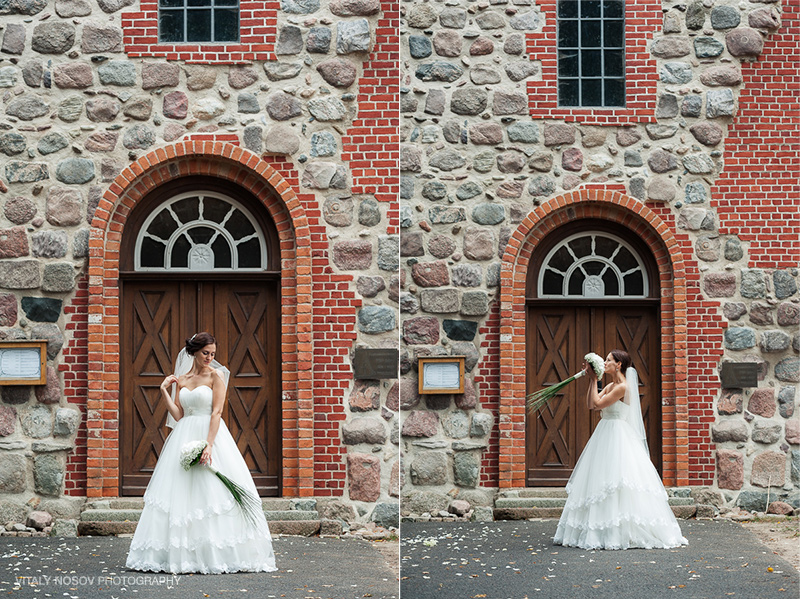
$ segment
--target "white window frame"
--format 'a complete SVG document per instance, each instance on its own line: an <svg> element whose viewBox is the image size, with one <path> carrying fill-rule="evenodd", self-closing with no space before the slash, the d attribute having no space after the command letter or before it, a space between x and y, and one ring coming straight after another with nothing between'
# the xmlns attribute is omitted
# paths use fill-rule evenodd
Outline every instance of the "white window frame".
<svg viewBox="0 0 800 599"><path fill-rule="evenodd" d="M229 196L216 192L197 190L177 195L162 203L150 213L138 232L135 247L134 270L138 272L231 272L235 271L258 272L266 270L267 260L266 240L260 224L243 205ZM186 233L197 225L216 230L216 234L210 241L215 241L217 235L222 236L228 243L231 254L231 268L192 268L191 253L194 248L210 247L211 243L196 245ZM249 221L256 232L235 241L232 235L223 226L234 212L229 211L221 224L203 219L202 200L205 198L213 198L229 204L231 208L239 210ZM147 236L165 244L164 267L143 267L141 261L142 243ZM260 247L260 267L239 267L237 245L257 237ZM178 226L167 241L148 233L148 229L154 220L164 209L168 209ZM188 198L197 198L201 200L200 218L189 222L181 222L171 209L172 204ZM179 238L184 236L190 241L190 247L187 267L173 267L171 263L172 249Z"/></svg>
<svg viewBox="0 0 800 599"><path fill-rule="evenodd" d="M588 299L620 299L643 298L649 297L649 279L646 267L639 253L629 244L618 236L602 231L586 231L569 236L563 239L550 250L546 256L538 273L537 294L539 298ZM621 294L616 295L587 293L587 286L601 277L605 270L599 275L590 275L584 271L587 278L584 281L584 293L580 295L569 294L569 282L572 275L584 262L596 261L604 264L614 272L617 278ZM619 250L615 251L610 258L595 254L595 241L597 237L602 237L616 242L630 252L637 262L637 267L624 272L612 261ZM544 276L547 269L564 276L561 294L544 294ZM624 276L637 271L641 271L643 282L643 294L624 294ZM566 272L549 267L552 257L564 246L575 260L568 268ZM569 246L569 242L582 237L591 237L592 253L579 259Z"/></svg>

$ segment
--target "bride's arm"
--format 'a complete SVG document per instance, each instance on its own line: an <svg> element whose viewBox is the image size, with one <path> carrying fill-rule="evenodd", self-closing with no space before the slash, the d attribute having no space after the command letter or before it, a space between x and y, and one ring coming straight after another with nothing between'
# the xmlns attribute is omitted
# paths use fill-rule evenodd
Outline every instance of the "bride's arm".
<svg viewBox="0 0 800 599"><path fill-rule="evenodd" d="M215 370L213 374L212 391L212 411L207 439L208 446L204 450L200 462L203 464L211 464L211 452L220 424L222 411L224 406L225 392L225 384L221 374Z"/></svg>
<svg viewBox="0 0 800 599"><path fill-rule="evenodd" d="M625 385L615 385L610 391L606 385L600 393L597 392L595 382L593 396L592 398L592 389L590 388L587 398L588 404L590 410L600 410L611 405L625 396Z"/></svg>
<svg viewBox="0 0 800 599"><path fill-rule="evenodd" d="M173 400L168 389L172 384L178 385L178 377L174 375L170 375L165 378L160 387L162 395L166 403L168 411L173 418L177 421L181 419L183 415L183 410L176 395L176 401Z"/></svg>

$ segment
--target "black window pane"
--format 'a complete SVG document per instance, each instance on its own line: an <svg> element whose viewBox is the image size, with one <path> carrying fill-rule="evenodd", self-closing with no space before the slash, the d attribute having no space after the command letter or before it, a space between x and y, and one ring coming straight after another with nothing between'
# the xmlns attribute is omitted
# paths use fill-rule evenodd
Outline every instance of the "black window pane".
<svg viewBox="0 0 800 599"><path fill-rule="evenodd" d="M599 18L601 15L601 0L582 0L581 5L581 18Z"/></svg>
<svg viewBox="0 0 800 599"><path fill-rule="evenodd" d="M608 50L604 52L605 61L604 64L604 75L612 77L620 77L624 76L624 54L622 50Z"/></svg>
<svg viewBox="0 0 800 599"><path fill-rule="evenodd" d="M191 237L195 245L200 244L206 244L210 241L216 231L208 227L198 226L199 227L194 227L188 231L189 236Z"/></svg>
<svg viewBox="0 0 800 599"><path fill-rule="evenodd" d="M176 230L178 226L174 219L168 210L165 209L158 213L151 223L148 228L148 233L165 240L169 239L172 233Z"/></svg>
<svg viewBox="0 0 800 599"><path fill-rule="evenodd" d="M578 269L573 274L570 278L568 286L568 294L572 296L583 296L583 283L585 279L583 272Z"/></svg>
<svg viewBox="0 0 800 599"><path fill-rule="evenodd" d="M199 219L199 200L195 197L191 197L176 202L171 205L172 209L182 223L187 223Z"/></svg>
<svg viewBox="0 0 800 599"><path fill-rule="evenodd" d="M184 5L184 0L159 0L159 6L163 8L182 8Z"/></svg>
<svg viewBox="0 0 800 599"><path fill-rule="evenodd" d="M184 41L184 34L183 11L161 10L159 17L159 40L162 42L180 42Z"/></svg>
<svg viewBox="0 0 800 599"><path fill-rule="evenodd" d="M222 236L218 236L212 245L212 249L214 254L214 268L232 268L231 257L231 250L229 244Z"/></svg>
<svg viewBox="0 0 800 599"><path fill-rule="evenodd" d="M608 269L602 276L605 288L605 296L614 295L620 295L619 288L619 282L615 273L612 269Z"/></svg>
<svg viewBox="0 0 800 599"><path fill-rule="evenodd" d="M577 0L560 0L558 4L558 18L578 18L578 4Z"/></svg>
<svg viewBox="0 0 800 599"><path fill-rule="evenodd" d="M605 105L610 106L621 107L625 106L625 79L607 79L605 82Z"/></svg>
<svg viewBox="0 0 800 599"><path fill-rule="evenodd" d="M614 240L604 237L598 237L595 238L595 254L604 257L609 258L613 255L619 244Z"/></svg>
<svg viewBox="0 0 800 599"><path fill-rule="evenodd" d="M244 268L256 268L261 267L261 259L260 242L256 237L238 245L237 248L239 267Z"/></svg>
<svg viewBox="0 0 800 599"><path fill-rule="evenodd" d="M580 102L579 91L580 81L577 79L559 81L558 87L559 91L559 106L579 106Z"/></svg>
<svg viewBox="0 0 800 599"><path fill-rule="evenodd" d="M177 239L175 244L173 247L171 257L171 268L188 268L188 254L190 247L189 241L182 235Z"/></svg>
<svg viewBox="0 0 800 599"><path fill-rule="evenodd" d="M558 46L561 48L567 48L578 47L578 21L567 21L559 24L558 41Z"/></svg>
<svg viewBox="0 0 800 599"><path fill-rule="evenodd" d="M581 80L582 106L603 106L602 80L598 79Z"/></svg>
<svg viewBox="0 0 800 599"><path fill-rule="evenodd" d="M591 255L592 251L591 237L587 236L583 236L567 242L575 257L580 258Z"/></svg>
<svg viewBox="0 0 800 599"><path fill-rule="evenodd" d="M234 9L220 9L215 10L214 29L214 41L238 41L239 37L238 10Z"/></svg>
<svg viewBox="0 0 800 599"><path fill-rule="evenodd" d="M215 0L214 5L218 7L221 6L237 6L238 4L238 0Z"/></svg>
<svg viewBox="0 0 800 599"><path fill-rule="evenodd" d="M569 267L574 261L574 259L566 247L562 247L557 250L549 261L549 266L559 271L566 272Z"/></svg>
<svg viewBox="0 0 800 599"><path fill-rule="evenodd" d="M626 247L621 247L613 262L619 267L620 271L625 272L638 267L638 262L632 253Z"/></svg>
<svg viewBox="0 0 800 599"><path fill-rule="evenodd" d="M560 77L575 77L579 76L578 63L578 51L559 51L558 72Z"/></svg>
<svg viewBox="0 0 800 599"><path fill-rule="evenodd" d="M583 264L583 267L586 273L590 275L599 275L604 271L605 266L602 262L591 260L593 261L588 261Z"/></svg>
<svg viewBox="0 0 800 599"><path fill-rule="evenodd" d="M644 293L643 275L641 271L637 271L624 277L623 276L625 291L625 295L643 295Z"/></svg>
<svg viewBox="0 0 800 599"><path fill-rule="evenodd" d="M241 211L237 210L227 221L225 227L231 234L234 239L237 240L252 234L256 231L255 230L249 220Z"/></svg>
<svg viewBox="0 0 800 599"><path fill-rule="evenodd" d="M623 21L618 21L614 20L612 21L606 21L603 23L604 33L604 47L609 48L619 48L623 47L624 27Z"/></svg>
<svg viewBox="0 0 800 599"><path fill-rule="evenodd" d="M546 270L544 274L542 288L543 294L552 295L560 295L564 292L562 288L564 276L549 270Z"/></svg>
<svg viewBox="0 0 800 599"><path fill-rule="evenodd" d="M221 223L225 217L232 208L230 204L219 199L208 197L203 198L203 218L217 223Z"/></svg>
<svg viewBox="0 0 800 599"><path fill-rule="evenodd" d="M187 41L211 41L211 10L200 10L196 9L187 11Z"/></svg>
<svg viewBox="0 0 800 599"><path fill-rule="evenodd" d="M600 50L586 50L581 52L581 76L586 77L600 76L602 73L602 54Z"/></svg>
<svg viewBox="0 0 800 599"><path fill-rule="evenodd" d="M160 268L164 267L164 258L166 245L147 237L142 240L140 255L140 262L142 267L149 268Z"/></svg>
<svg viewBox="0 0 800 599"><path fill-rule="evenodd" d="M187 0L187 6L194 7L210 7L212 3L211 0Z"/></svg>
<svg viewBox="0 0 800 599"><path fill-rule="evenodd" d="M623 0L603 0L603 14L605 18L618 18L620 19L624 17L624 4Z"/></svg>
<svg viewBox="0 0 800 599"><path fill-rule="evenodd" d="M580 25L581 33L580 41L582 47L601 47L601 21L581 21Z"/></svg>

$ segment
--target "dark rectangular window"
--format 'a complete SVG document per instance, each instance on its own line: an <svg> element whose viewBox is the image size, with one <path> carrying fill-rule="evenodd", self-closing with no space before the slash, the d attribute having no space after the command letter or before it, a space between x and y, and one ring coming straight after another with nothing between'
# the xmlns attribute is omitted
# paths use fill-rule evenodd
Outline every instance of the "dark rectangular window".
<svg viewBox="0 0 800 599"><path fill-rule="evenodd" d="M239 7L238 0L159 0L159 41L169 43L204 42L239 42Z"/></svg>
<svg viewBox="0 0 800 599"><path fill-rule="evenodd" d="M625 107L625 91L624 0L558 0L558 106L571 107Z"/></svg>

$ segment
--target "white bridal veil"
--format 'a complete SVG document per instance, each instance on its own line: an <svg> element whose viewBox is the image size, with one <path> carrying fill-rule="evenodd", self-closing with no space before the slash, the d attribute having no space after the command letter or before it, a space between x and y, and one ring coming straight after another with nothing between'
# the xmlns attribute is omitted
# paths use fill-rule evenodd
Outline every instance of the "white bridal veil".
<svg viewBox="0 0 800 599"><path fill-rule="evenodd" d="M624 402L630 406L628 413L627 421L634 430L644 445L645 449L649 451L647 444L646 433L643 421L639 391L639 384L638 373L633 367L629 367L625 372L626 384L626 392Z"/></svg>
<svg viewBox="0 0 800 599"><path fill-rule="evenodd" d="M193 356L189 355L184 347L179 353L176 359L175 366L173 373L177 378L190 371L194 360ZM230 377L230 370L213 359L211 366L222 374L226 388ZM168 411L167 416L166 425L170 428L174 428L177 422ZM175 401L178 388L177 384L173 384L171 394L172 400Z"/></svg>

